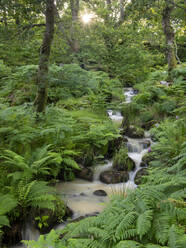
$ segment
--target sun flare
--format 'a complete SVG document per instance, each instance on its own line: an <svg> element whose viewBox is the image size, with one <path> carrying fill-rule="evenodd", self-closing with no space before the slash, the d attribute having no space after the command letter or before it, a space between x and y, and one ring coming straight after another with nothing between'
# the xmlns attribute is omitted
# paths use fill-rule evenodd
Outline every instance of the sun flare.
<svg viewBox="0 0 186 248"><path fill-rule="evenodd" d="M85 13L87 14L82 15L82 21L86 24L90 22L92 18L92 14L91 14Z"/></svg>

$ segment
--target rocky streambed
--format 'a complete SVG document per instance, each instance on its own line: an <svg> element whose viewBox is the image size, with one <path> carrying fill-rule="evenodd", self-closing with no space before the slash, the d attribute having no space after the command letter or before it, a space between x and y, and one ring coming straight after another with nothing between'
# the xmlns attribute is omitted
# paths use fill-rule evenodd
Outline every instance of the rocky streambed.
<svg viewBox="0 0 186 248"><path fill-rule="evenodd" d="M126 132L127 136L123 136L124 143L127 149L127 153L131 166L130 170L123 170L118 166L113 164L113 160L108 160L103 164L95 166L93 172L88 167L78 175L81 178L85 178L88 180L76 178L74 181L68 182L64 182L58 183L55 187L57 192L66 203L69 208L73 211L72 219L77 219L91 215L95 215L102 211L105 208L106 204L109 200L109 196L114 193L125 192L128 188L135 189L140 181L141 176L146 173L144 169L146 163L142 160L143 156L147 153L152 141L151 140L148 133L144 133L139 136L135 135L136 130L132 126ZM33 228L32 224L27 223L26 229L22 233L23 240L38 240L39 232ZM111 120L120 124L122 123L123 117L119 111L108 110L108 114ZM133 88L124 88L125 102L129 104L136 93ZM65 228L63 223L54 227L57 229ZM13 246L18 248L24 246Z"/></svg>

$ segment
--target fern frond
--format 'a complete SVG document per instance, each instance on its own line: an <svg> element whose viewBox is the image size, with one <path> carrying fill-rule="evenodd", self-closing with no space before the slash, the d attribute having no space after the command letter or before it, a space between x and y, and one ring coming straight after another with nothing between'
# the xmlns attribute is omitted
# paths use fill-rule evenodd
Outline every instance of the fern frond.
<svg viewBox="0 0 186 248"><path fill-rule="evenodd" d="M141 248L145 247L141 244L135 241L127 240L123 241L121 241L115 246L113 247L116 248Z"/></svg>
<svg viewBox="0 0 186 248"><path fill-rule="evenodd" d="M147 233L148 233L148 232L151 227L151 222L153 218L153 212L152 210L148 210L138 216L137 223L137 233L139 234L140 238L141 240L143 236Z"/></svg>
<svg viewBox="0 0 186 248"><path fill-rule="evenodd" d="M137 215L137 213L135 212L128 212L130 213L126 214L116 229L115 236L118 240L121 240L121 236L122 238L124 231L125 233L127 229L130 229L131 225L132 227L136 219Z"/></svg>

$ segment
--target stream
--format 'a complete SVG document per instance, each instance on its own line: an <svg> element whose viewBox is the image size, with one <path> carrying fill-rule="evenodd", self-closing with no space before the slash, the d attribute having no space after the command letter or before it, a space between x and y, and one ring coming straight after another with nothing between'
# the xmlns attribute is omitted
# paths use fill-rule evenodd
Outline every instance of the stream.
<svg viewBox="0 0 186 248"><path fill-rule="evenodd" d="M147 132L144 139L136 139L130 138L126 136L128 140L127 145L128 151L128 155L135 163L135 170L130 172L129 173L129 178L128 182L124 183L112 184L106 184L102 183L99 179L101 172L112 169L112 160L106 161L102 164L95 166L94 171L94 178L93 182L89 182L81 179L76 179L70 182L62 182L55 185L57 192L66 203L69 208L72 209L73 213L72 219L75 219L81 216L96 214L100 212L105 208L106 204L109 200L109 196L114 192L123 192L126 188L135 189L137 186L134 181L136 174L141 168L140 166L143 155L148 152L146 141L152 142ZM31 226L29 224L26 229L23 233L23 240L37 240L40 233ZM111 120L115 122L122 123L123 117L119 111L107 110L108 114ZM124 88L125 102L130 103L133 97L137 93L131 88ZM107 194L107 196L99 196L92 194L97 190L104 190ZM64 228L64 224L60 224L55 227L55 229L60 229ZM25 247L23 246L14 246L13 248Z"/></svg>

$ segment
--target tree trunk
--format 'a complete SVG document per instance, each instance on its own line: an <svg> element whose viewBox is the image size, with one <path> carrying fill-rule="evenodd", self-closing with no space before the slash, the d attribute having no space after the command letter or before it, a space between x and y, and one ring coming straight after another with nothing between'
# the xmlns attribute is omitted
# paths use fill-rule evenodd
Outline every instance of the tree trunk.
<svg viewBox="0 0 186 248"><path fill-rule="evenodd" d="M168 0L166 0L165 3L165 7L163 11L162 20L163 30L165 35L166 41L166 54L168 65L168 77L170 80L170 74L172 70L176 67L177 61L176 63L176 58L174 48L174 31L171 25L171 12L173 11L174 7L172 4L171 6Z"/></svg>
<svg viewBox="0 0 186 248"><path fill-rule="evenodd" d="M5 26L6 28L8 24L7 23L7 13L5 9L3 11L3 22Z"/></svg>
<svg viewBox="0 0 186 248"><path fill-rule="evenodd" d="M79 44L78 40L76 36L77 36L77 33L76 26L78 22L79 6L79 0L70 0L70 4L72 17L72 21L71 34L72 48L74 53L77 53L79 50Z"/></svg>
<svg viewBox="0 0 186 248"><path fill-rule="evenodd" d="M119 23L120 25L123 24L125 18L125 14L124 9L125 0L120 0L120 18Z"/></svg>
<svg viewBox="0 0 186 248"><path fill-rule="evenodd" d="M40 56L39 67L37 77L37 81L38 89L37 96L35 100L35 103L37 112L43 112L45 111L45 107L47 100L48 76L48 66L50 54L52 39L53 41L54 27L54 0L47 0L46 3L46 14L45 12L46 20L46 29L44 35L42 44L40 52Z"/></svg>

